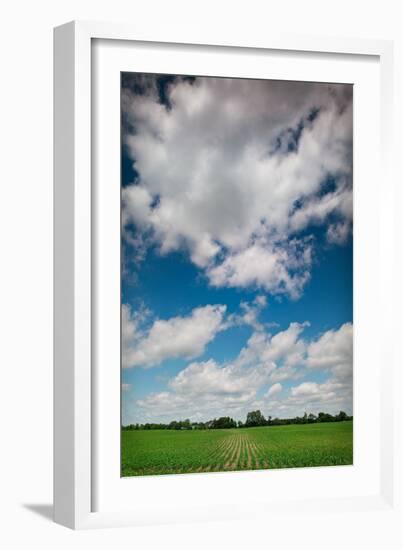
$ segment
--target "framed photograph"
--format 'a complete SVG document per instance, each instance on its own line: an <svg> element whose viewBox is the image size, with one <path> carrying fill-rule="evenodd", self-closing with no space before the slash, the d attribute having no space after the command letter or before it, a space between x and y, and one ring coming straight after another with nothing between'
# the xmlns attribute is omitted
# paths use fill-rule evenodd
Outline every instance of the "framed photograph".
<svg viewBox="0 0 403 550"><path fill-rule="evenodd" d="M261 38L220 37L150 36L129 26L79 22L55 28L55 522L74 528L230 519L348 509L359 511L394 510L393 381L394 358L386 294L395 285L391 268L394 235L389 213L393 206L392 149L392 46L391 42L269 35Z"/></svg>
<svg viewBox="0 0 403 550"><path fill-rule="evenodd" d="M122 415L121 476L176 474L345 465L353 465L353 84L121 72L122 169L121 188Z"/></svg>

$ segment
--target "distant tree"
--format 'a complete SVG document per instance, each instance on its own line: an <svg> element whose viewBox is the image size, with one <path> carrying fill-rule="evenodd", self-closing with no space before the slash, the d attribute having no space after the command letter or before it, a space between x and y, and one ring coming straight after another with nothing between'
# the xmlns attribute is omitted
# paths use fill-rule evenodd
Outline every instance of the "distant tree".
<svg viewBox="0 0 403 550"><path fill-rule="evenodd" d="M248 412L245 424L241 421L236 422L235 420L228 416L216 418L205 422L192 422L188 419L182 420L173 420L168 424L160 423L130 424L122 426L122 430L128 431L137 430L164 430L168 429L173 430L212 429L247 428L257 426L280 426L294 424L349 421L353 420L353 416L348 416L345 411L340 411L337 415L333 416L329 413L319 412L317 416L314 414L305 412L302 417L282 418L268 416L267 421L260 410Z"/></svg>
<svg viewBox="0 0 403 550"><path fill-rule="evenodd" d="M192 426L194 429L202 430L204 430L206 429L206 425L202 422L197 422L199 423L193 423Z"/></svg>
<svg viewBox="0 0 403 550"><path fill-rule="evenodd" d="M333 422L335 419L332 415L327 413L321 412L319 412L317 421L320 422Z"/></svg>
<svg viewBox="0 0 403 550"><path fill-rule="evenodd" d="M260 410L258 410L254 411L248 412L246 420L245 426L249 427L256 426L262 426L266 424L266 422L265 418L261 412Z"/></svg>
<svg viewBox="0 0 403 550"><path fill-rule="evenodd" d="M211 428L216 429L224 429L235 428L237 425L235 421L232 418L228 417L221 417L212 421Z"/></svg>

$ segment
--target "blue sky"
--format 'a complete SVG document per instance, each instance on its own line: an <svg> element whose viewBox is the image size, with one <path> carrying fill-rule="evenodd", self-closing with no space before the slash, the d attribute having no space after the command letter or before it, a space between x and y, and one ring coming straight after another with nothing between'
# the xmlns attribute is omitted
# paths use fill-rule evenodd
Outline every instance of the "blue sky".
<svg viewBox="0 0 403 550"><path fill-rule="evenodd" d="M123 74L122 81L122 367L122 423L184 419L205 420L226 414L243 421L248 411L260 408L263 414L282 417L309 412L352 412L352 90L350 86L321 84Z"/></svg>

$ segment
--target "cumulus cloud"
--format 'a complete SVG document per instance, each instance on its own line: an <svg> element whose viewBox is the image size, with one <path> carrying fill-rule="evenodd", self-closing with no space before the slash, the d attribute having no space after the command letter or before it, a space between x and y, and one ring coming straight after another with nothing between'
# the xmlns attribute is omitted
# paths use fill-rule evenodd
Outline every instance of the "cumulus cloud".
<svg viewBox="0 0 403 550"><path fill-rule="evenodd" d="M264 326L259 320L260 313L267 305L267 298L263 295L257 295L251 302L241 301L239 312L228 314L226 306L222 305L208 305L193 309L188 316L176 316L165 320L155 319L146 330L144 324L151 319L152 313L143 304L135 311L127 304L122 304L122 364L124 368L136 367L140 366L146 368L159 365L166 359L179 358L192 359L204 353L206 347L215 337L220 332L238 326L250 326L256 331L264 330Z"/></svg>
<svg viewBox="0 0 403 550"><path fill-rule="evenodd" d="M151 314L149 310L142 305L135 311L132 311L131 307L127 304L122 304L121 311L121 329L122 367L124 368L130 365L132 351L134 346L142 334L142 327L144 323Z"/></svg>
<svg viewBox="0 0 403 550"><path fill-rule="evenodd" d="M303 364L306 345L304 340L298 338L308 323L291 323L288 328L273 335L266 332L254 332L238 356L237 361L240 365L245 366L253 364L264 364L273 366L271 376L273 376L275 371L284 368L292 367L298 364Z"/></svg>
<svg viewBox="0 0 403 550"><path fill-rule="evenodd" d="M336 244L341 244L345 243L351 230L350 223L346 222L340 222L336 223L330 224L327 230L327 239L329 243Z"/></svg>
<svg viewBox="0 0 403 550"><path fill-rule="evenodd" d="M136 316L131 315L129 306L125 305L122 308L122 368L137 367L135 366L147 368L159 365L164 360L172 358L179 358L192 359L202 354L209 342L213 340L217 333L224 328L223 322L227 306L221 305L209 305L193 309L189 315L182 317L178 316L165 320L156 320L147 331L139 331L139 324Z"/></svg>
<svg viewBox="0 0 403 550"><path fill-rule="evenodd" d="M337 330L330 330L326 332L319 338L310 344L307 350L307 366L313 369L322 369L331 371L335 378L340 379L348 379L352 377L353 355L353 327L352 323L345 323Z"/></svg>
<svg viewBox="0 0 403 550"><path fill-rule="evenodd" d="M311 398L313 397L321 399L319 400L324 400L335 395L334 390L341 386L340 385L332 383L319 384L314 382L305 382L301 384L292 388L291 391L291 397L307 397Z"/></svg>
<svg viewBox="0 0 403 550"><path fill-rule="evenodd" d="M230 287L260 287L276 294L287 294L293 298L299 297L304 286L310 277L309 270L311 263L311 244L305 243L305 249L298 252L296 247L289 244L281 243L272 248L260 242L255 242L248 247L227 257L222 263L207 268L207 274L212 285L219 287L225 286Z"/></svg>
<svg viewBox="0 0 403 550"><path fill-rule="evenodd" d="M259 390L271 382L274 373L295 363L296 354L300 354L306 346L298 337L306 325L293 322L288 328L273 335L264 332L261 328L253 333L234 361L221 364L212 359L205 361L191 363L167 383L170 390L151 394L136 403L144 417L155 417L167 419L171 416L191 416L196 412L203 414L207 419L216 413L221 416L225 411L241 418L247 409L254 406ZM275 383L272 392L277 392L282 385ZM289 373L290 377L295 377L295 371Z"/></svg>
<svg viewBox="0 0 403 550"><path fill-rule="evenodd" d="M213 360L209 360L201 363L193 363L179 373L174 379L170 381L169 385L175 392L190 395L196 395L208 393L212 395L235 395L244 396L249 394L250 391L255 392L258 387L267 380L268 375L271 371L273 367L270 365L258 365L253 368L244 369L237 363L225 365L219 365Z"/></svg>
<svg viewBox="0 0 403 550"><path fill-rule="evenodd" d="M189 418L192 420L206 420L223 415L223 411L235 417L242 417L244 411L253 401L253 395L246 392L240 395L226 394L228 395L221 395L205 393L193 398L194 402L185 394L168 391L164 391L149 396L142 400L137 401L136 406L136 417L149 421L171 421L172 419Z"/></svg>
<svg viewBox="0 0 403 550"><path fill-rule="evenodd" d="M304 382L296 386L292 387L287 398L281 404L281 411L298 411L297 414L302 414L302 411L317 413L321 411L334 414L343 409L350 414L352 413L352 385L349 383L343 383L332 378L323 383L319 383L310 381Z"/></svg>
<svg viewBox="0 0 403 550"><path fill-rule="evenodd" d="M305 378L309 379L290 388L289 394L282 402L277 404L277 411L284 415L301 414L301 410L317 413L321 411L335 413L342 409L351 414L353 406L353 385L352 381L353 365L353 327L351 323L346 323L336 330L329 330L312 342L307 343L305 364L307 369ZM328 378L325 382L320 383L309 380L312 372L320 372Z"/></svg>
<svg viewBox="0 0 403 550"><path fill-rule="evenodd" d="M151 394L136 402L137 414L143 418L169 420L185 416L191 418L195 415L206 420L216 415L230 414L237 418L244 418L248 411L259 407L264 414L282 417L300 415L305 411L317 413L322 410L334 413L342 409L352 413L352 381L345 378L346 370L352 371L352 356L349 352L352 346L352 328L350 324L342 325L339 329L326 332L318 339L307 341L302 334L308 323L291 323L288 328L272 335L261 329L254 331L245 346L233 361L221 364L212 359L191 363L168 382L168 390ZM327 379L321 383L309 380L313 369L319 369Z"/></svg>
<svg viewBox="0 0 403 550"><path fill-rule="evenodd" d="M238 414L254 400L259 387L267 381L273 366L261 364L248 368L244 368L236 363L222 365L211 359L204 362L194 362L177 374L168 384L170 390L152 394L137 402L137 406L146 414L167 418L171 415L181 416L185 415L191 417L196 413L210 419L213 414L221 415L226 411L231 414Z"/></svg>
<svg viewBox="0 0 403 550"><path fill-rule="evenodd" d="M269 397L276 394L281 392L282 390L282 385L279 383L274 383L269 389L266 394L266 397Z"/></svg>
<svg viewBox="0 0 403 550"><path fill-rule="evenodd" d="M285 294L297 299L309 279L314 243L300 236L312 226L323 224L332 216L333 227L328 233L329 242L340 243L348 235L352 213L352 87L347 85L216 78L173 78L165 87L163 95L155 77L132 76L130 86L123 87L124 143L136 169L136 179L122 191L124 233L129 241L133 231L147 236L147 242L157 246L162 255L177 250L186 250L191 261L203 271L212 285L238 287L257 286L273 294ZM330 189L325 184L331 175L333 183Z"/></svg>
<svg viewBox="0 0 403 550"><path fill-rule="evenodd" d="M247 325L251 327L256 331L263 330L264 326L262 324L259 320L259 316L261 312L267 305L267 300L266 296L262 295L257 295L252 302L241 301L240 305L241 313L239 314L233 314L229 316L227 320L228 326Z"/></svg>

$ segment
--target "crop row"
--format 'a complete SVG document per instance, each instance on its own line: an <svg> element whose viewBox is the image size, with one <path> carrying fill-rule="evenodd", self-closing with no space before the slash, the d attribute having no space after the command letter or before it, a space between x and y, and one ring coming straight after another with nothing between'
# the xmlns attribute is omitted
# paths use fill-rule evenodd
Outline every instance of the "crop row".
<svg viewBox="0 0 403 550"><path fill-rule="evenodd" d="M332 424L270 427L243 429L190 431L126 431L122 433L122 476L178 473L207 472L312 466L352 464L353 457L352 436L352 422Z"/></svg>

